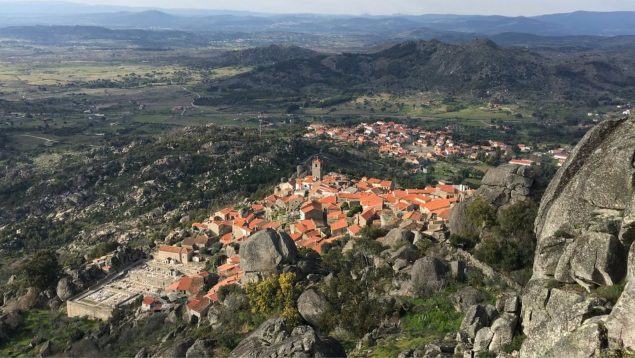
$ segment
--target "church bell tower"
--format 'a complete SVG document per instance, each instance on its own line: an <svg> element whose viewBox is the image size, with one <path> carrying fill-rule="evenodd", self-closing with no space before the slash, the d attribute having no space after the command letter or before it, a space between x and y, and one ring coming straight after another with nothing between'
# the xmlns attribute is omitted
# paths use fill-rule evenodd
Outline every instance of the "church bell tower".
<svg viewBox="0 0 635 358"><path fill-rule="evenodd" d="M322 170L321 166L321 162L319 158L317 158L313 160L312 165L312 174L313 178L317 181L321 181L322 179L322 175L321 170Z"/></svg>

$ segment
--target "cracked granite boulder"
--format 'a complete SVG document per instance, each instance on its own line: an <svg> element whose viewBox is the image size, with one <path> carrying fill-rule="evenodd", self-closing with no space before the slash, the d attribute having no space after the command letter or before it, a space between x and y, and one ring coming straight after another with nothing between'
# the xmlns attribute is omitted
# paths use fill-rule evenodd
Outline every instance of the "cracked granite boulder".
<svg viewBox="0 0 635 358"><path fill-rule="evenodd" d="M635 237L634 186L635 118L602 122L587 134L571 153L570 157L556 175L548 187L542 199L535 224L535 230L538 242L534 267L534 277L553 277L559 259L564 253L568 243L562 232L584 226L595 218L602 211L612 211L622 218L616 235L626 252Z"/></svg>
<svg viewBox="0 0 635 358"><path fill-rule="evenodd" d="M522 328L526 338L520 352L520 357L588 357L605 355L609 352L624 352L635 349L635 261L632 244L635 239L635 117L618 120L610 120L600 123L585 136L572 152L570 157L553 179L543 196L535 224L537 243L532 278L525 288L522 299ZM617 293L625 282L624 289L614 305L600 296L598 289L609 286Z"/></svg>

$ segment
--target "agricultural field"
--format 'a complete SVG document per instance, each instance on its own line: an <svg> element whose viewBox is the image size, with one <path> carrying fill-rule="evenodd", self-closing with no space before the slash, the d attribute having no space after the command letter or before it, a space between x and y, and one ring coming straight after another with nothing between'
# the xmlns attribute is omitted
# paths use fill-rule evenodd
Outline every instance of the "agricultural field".
<svg viewBox="0 0 635 358"><path fill-rule="evenodd" d="M102 144L109 138L125 135L152 135L174 127L200 125L215 123L226 125L255 125L230 114L224 114L214 109L195 107L193 103L205 89L204 82L237 75L250 71L251 67L235 66L203 67L191 65L210 52L187 50L187 61L177 58L178 54L172 51L158 52L145 51L146 57L141 57L139 52L124 50L117 51L70 49L73 57L57 48L44 48L33 49L9 48L2 46L0 50L0 129L4 141L3 146L24 154L33 150L62 153L77 146L85 148Z"/></svg>

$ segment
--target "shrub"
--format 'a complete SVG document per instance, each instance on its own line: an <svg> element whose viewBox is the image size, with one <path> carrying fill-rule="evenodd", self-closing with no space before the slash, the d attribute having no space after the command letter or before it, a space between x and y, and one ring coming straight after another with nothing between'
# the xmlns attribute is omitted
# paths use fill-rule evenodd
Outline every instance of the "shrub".
<svg viewBox="0 0 635 358"><path fill-rule="evenodd" d="M466 214L471 223L476 227L491 226L496 223L496 212L495 208L483 199L481 197L477 197L477 198L467 205Z"/></svg>
<svg viewBox="0 0 635 358"><path fill-rule="evenodd" d="M233 293L242 293L243 291L242 289L239 285L234 284L230 285L222 286L218 291L217 295L220 302L224 301L226 297Z"/></svg>
<svg viewBox="0 0 635 358"><path fill-rule="evenodd" d="M533 263L535 244L530 240L524 240L517 242L510 240L505 240L489 239L481 242L474 254L480 260L485 262L494 267L507 271L519 270L529 266Z"/></svg>
<svg viewBox="0 0 635 358"><path fill-rule="evenodd" d="M454 247L461 248L467 250L471 250L478 242L478 237L471 235L463 235L451 234L449 240L450 244Z"/></svg>
<svg viewBox="0 0 635 358"><path fill-rule="evenodd" d="M467 282L469 286L476 287L482 287L486 286L486 278L484 274L479 270L475 269L469 269L466 275L467 277Z"/></svg>
<svg viewBox="0 0 635 358"><path fill-rule="evenodd" d="M422 255L426 255L427 251L433 246L433 241L427 238L422 238L421 240L417 241L416 246L419 251Z"/></svg>
<svg viewBox="0 0 635 358"><path fill-rule="evenodd" d="M615 304L621 295L626 283L622 282L617 284L609 286L601 286L596 289L596 293L601 297L605 298L613 304Z"/></svg>
<svg viewBox="0 0 635 358"><path fill-rule="evenodd" d="M503 352L507 353L511 353L515 351L519 351L526 337L525 335L518 335L513 338L511 342L506 344L502 347Z"/></svg>
<svg viewBox="0 0 635 358"><path fill-rule="evenodd" d="M537 213L537 208L533 201L529 200L524 200L513 204L503 209L498 218L498 222L502 231L506 233L514 235L518 234L531 233L533 232L533 226Z"/></svg>
<svg viewBox="0 0 635 358"><path fill-rule="evenodd" d="M118 243L115 241L106 241L108 242L103 242L96 245L93 248L88 255L88 259L91 260L95 258L103 256L113 251L118 247Z"/></svg>
<svg viewBox="0 0 635 358"><path fill-rule="evenodd" d="M249 299L252 312L258 314L268 317L277 314L286 319L289 325L294 326L300 322L300 316L295 305L301 292L301 287L295 284L296 275L290 272L277 275L273 275L260 282L246 285L245 290Z"/></svg>

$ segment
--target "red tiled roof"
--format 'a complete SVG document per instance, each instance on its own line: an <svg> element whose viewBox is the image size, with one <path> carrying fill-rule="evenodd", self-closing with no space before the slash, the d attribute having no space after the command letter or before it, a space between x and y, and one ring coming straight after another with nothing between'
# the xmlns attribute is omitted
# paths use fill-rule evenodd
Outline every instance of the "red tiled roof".
<svg viewBox="0 0 635 358"><path fill-rule="evenodd" d="M325 197L320 199L319 202L323 204L336 204L337 200L337 197L335 196L327 196Z"/></svg>
<svg viewBox="0 0 635 358"><path fill-rule="evenodd" d="M210 298L207 297L202 295L199 295L191 300L187 305L187 307L190 311L194 311L200 313L204 312L209 306L210 306L211 302Z"/></svg>
<svg viewBox="0 0 635 358"><path fill-rule="evenodd" d="M332 211L334 212L330 212L327 216L328 219L341 219L346 217L346 216L343 212L339 211Z"/></svg>
<svg viewBox="0 0 635 358"><path fill-rule="evenodd" d="M380 197L376 195L368 195L370 196L363 197L360 201L361 205L364 206L383 206L383 202L384 202L383 198Z"/></svg>
<svg viewBox="0 0 635 358"><path fill-rule="evenodd" d="M373 217L376 213L375 209L373 208L369 208L360 213L360 216L366 220L368 220Z"/></svg>
<svg viewBox="0 0 635 358"><path fill-rule="evenodd" d="M165 252L176 253L180 253L184 251L186 252L189 250L188 249L181 247L174 246L168 245L161 245L159 249L159 251Z"/></svg>
<svg viewBox="0 0 635 358"><path fill-rule="evenodd" d="M237 274L220 281L209 290L207 295L206 295L209 299L211 295L217 294L218 291L221 287L233 284L239 282L243 275L243 273L241 272Z"/></svg>
<svg viewBox="0 0 635 358"><path fill-rule="evenodd" d="M442 191L448 193L455 193L457 192L456 188L455 188L451 185L445 185L439 184L441 185L437 185L437 188Z"/></svg>
<svg viewBox="0 0 635 358"><path fill-rule="evenodd" d="M451 213L451 209L449 208L445 209L442 209L434 213L438 214L437 215L437 218L445 220L448 221Z"/></svg>
<svg viewBox="0 0 635 358"><path fill-rule="evenodd" d="M209 241L209 237L206 235L199 235L194 239L194 243L198 245L206 245Z"/></svg>
<svg viewBox="0 0 635 358"><path fill-rule="evenodd" d="M262 230L270 228L275 230L280 228L282 225L280 222L276 221L272 221L265 224L261 227Z"/></svg>
<svg viewBox="0 0 635 358"><path fill-rule="evenodd" d="M300 210L303 212L307 213L316 210L321 210L321 205L318 203L314 202L310 202L302 206Z"/></svg>
<svg viewBox="0 0 635 358"><path fill-rule="evenodd" d="M332 232L348 227L348 223L346 219L342 219L330 225L331 231Z"/></svg>
<svg viewBox="0 0 635 358"><path fill-rule="evenodd" d="M349 232L354 235L358 235L361 231L362 229L359 225L355 224L351 226L348 229Z"/></svg>
<svg viewBox="0 0 635 358"><path fill-rule="evenodd" d="M146 305L151 305L156 302L154 297L149 295L145 295L143 298L143 304Z"/></svg>
<svg viewBox="0 0 635 358"><path fill-rule="evenodd" d="M220 241L225 245L227 245L231 243L233 239L232 233L228 233L221 236Z"/></svg>
<svg viewBox="0 0 635 358"><path fill-rule="evenodd" d="M298 223L304 226L309 230L313 230L317 228L317 224L314 220L310 219L306 220L302 220Z"/></svg>
<svg viewBox="0 0 635 358"><path fill-rule="evenodd" d="M203 277L197 276L182 276L176 283L176 285L173 284L169 286L170 291L171 290L186 291L191 293L195 293L199 291L203 287L204 283L203 281Z"/></svg>
<svg viewBox="0 0 635 358"><path fill-rule="evenodd" d="M446 199L440 199L438 200L434 200L429 202L425 204L423 204L423 207L430 211L434 211L445 208L449 208L451 205L452 200Z"/></svg>
<svg viewBox="0 0 635 358"><path fill-rule="evenodd" d="M197 229L200 230L207 230L208 228L206 224L202 223L194 223L193 222L192 227Z"/></svg>

